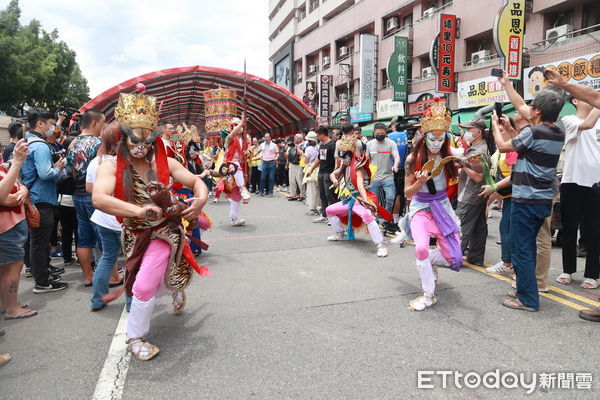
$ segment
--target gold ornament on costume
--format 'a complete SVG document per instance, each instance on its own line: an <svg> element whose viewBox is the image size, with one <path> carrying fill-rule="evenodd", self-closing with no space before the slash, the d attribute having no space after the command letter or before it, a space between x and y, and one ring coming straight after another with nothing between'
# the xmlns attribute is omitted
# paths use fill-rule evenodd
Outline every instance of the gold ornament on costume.
<svg viewBox="0 0 600 400"><path fill-rule="evenodd" d="M127 125L133 129L140 128L147 129L153 131L156 129L158 122L158 112L156 106L156 97L140 94L120 93L117 106L114 111L114 116L119 123Z"/></svg>
<svg viewBox="0 0 600 400"><path fill-rule="evenodd" d="M346 137L347 136L342 137L339 141L339 145L338 146L341 153L349 151L354 152L356 151L356 142L357 138L354 134L353 135Z"/></svg>
<svg viewBox="0 0 600 400"><path fill-rule="evenodd" d="M420 122L422 135L433 131L436 136L440 136L443 132L444 136L446 132L450 131L450 128L452 117L451 111L447 109L445 103L439 98L435 96L434 102L424 113Z"/></svg>
<svg viewBox="0 0 600 400"><path fill-rule="evenodd" d="M184 127L183 135L183 139L185 144L187 144L191 141L195 142L196 143L200 143L201 139L198 130L195 125L191 125L189 128L186 123L183 123L183 129Z"/></svg>

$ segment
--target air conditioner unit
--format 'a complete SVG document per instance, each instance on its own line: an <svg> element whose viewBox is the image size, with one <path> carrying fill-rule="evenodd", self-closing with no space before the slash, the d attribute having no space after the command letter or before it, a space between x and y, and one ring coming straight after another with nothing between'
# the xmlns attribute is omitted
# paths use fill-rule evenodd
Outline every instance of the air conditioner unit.
<svg viewBox="0 0 600 400"><path fill-rule="evenodd" d="M303 73L302 72L298 72L297 75L297 82L301 82L303 77Z"/></svg>
<svg viewBox="0 0 600 400"><path fill-rule="evenodd" d="M490 54L490 50L483 50L476 52L472 53L471 57L471 61L472 65L480 64L481 63L485 62L487 58L489 58Z"/></svg>
<svg viewBox="0 0 600 400"><path fill-rule="evenodd" d="M432 67L425 67L427 68L423 68L421 72L421 77L427 77L433 75L433 71Z"/></svg>
<svg viewBox="0 0 600 400"><path fill-rule="evenodd" d="M385 32L388 33L397 28L398 28L399 24L399 22L398 17L391 17L393 18L389 18L386 22L386 28Z"/></svg>
<svg viewBox="0 0 600 400"><path fill-rule="evenodd" d="M326 67L330 65L331 59L329 56L324 56L322 60L322 63L323 67Z"/></svg>
<svg viewBox="0 0 600 400"><path fill-rule="evenodd" d="M348 55L349 54L349 50L347 46L343 46L339 48L339 57L344 57Z"/></svg>
<svg viewBox="0 0 600 400"><path fill-rule="evenodd" d="M431 15L435 12L435 8L431 7L433 8L426 9L423 13L423 17L426 17Z"/></svg>
<svg viewBox="0 0 600 400"><path fill-rule="evenodd" d="M308 69L308 73L311 74L313 74L317 72L317 66L315 65L309 65Z"/></svg>
<svg viewBox="0 0 600 400"><path fill-rule="evenodd" d="M573 28L572 25L567 24L550 29L546 30L545 38L550 45L556 42L560 42L564 41L568 39L567 33L572 32Z"/></svg>
<svg viewBox="0 0 600 400"><path fill-rule="evenodd" d="M348 100L348 95L345 93L341 93L338 97L338 101L343 102L349 101Z"/></svg>

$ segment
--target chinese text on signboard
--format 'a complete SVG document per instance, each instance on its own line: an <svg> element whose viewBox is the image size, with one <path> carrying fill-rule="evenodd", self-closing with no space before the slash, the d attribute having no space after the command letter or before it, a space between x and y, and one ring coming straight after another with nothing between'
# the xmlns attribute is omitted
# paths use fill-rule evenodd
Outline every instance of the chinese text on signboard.
<svg viewBox="0 0 600 400"><path fill-rule="evenodd" d="M398 101L407 102L408 50L408 38L397 36L394 39L394 50L389 59L387 67L388 78L393 88L392 97L394 101Z"/></svg>
<svg viewBox="0 0 600 400"><path fill-rule="evenodd" d="M455 92L455 75L454 71L455 53L455 48L457 21L455 15L440 14L440 29L438 53L438 64L437 91L442 92Z"/></svg>

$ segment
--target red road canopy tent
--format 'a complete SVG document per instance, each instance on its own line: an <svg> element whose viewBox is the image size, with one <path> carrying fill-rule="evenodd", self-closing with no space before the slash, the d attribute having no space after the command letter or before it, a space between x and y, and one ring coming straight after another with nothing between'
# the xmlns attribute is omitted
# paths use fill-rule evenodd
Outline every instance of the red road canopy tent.
<svg viewBox="0 0 600 400"><path fill-rule="evenodd" d="M175 123L185 122L189 125L194 124L202 131L204 130L204 108L203 91L220 87L237 90L238 112L241 112L244 89L244 73L226 69L197 66L167 69L148 73L126 81L107 90L85 104L80 110L84 111L92 108L104 113L108 121L113 120L113 114L120 92L133 93L137 83L143 83L146 88L145 94L158 97L158 104L163 103L160 116L161 120L169 120ZM250 74L246 74L247 90L247 112L250 116L249 129L252 134L268 131L276 135L286 134L304 128L314 128L315 113L296 96L277 84Z"/></svg>

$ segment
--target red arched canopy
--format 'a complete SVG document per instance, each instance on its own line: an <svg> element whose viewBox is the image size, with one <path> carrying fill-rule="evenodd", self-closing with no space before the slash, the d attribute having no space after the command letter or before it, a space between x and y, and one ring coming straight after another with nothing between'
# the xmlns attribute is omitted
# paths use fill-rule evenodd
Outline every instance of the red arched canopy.
<svg viewBox="0 0 600 400"><path fill-rule="evenodd" d="M113 113L120 92L133 93L137 83L143 83L146 88L145 94L158 97L158 104L162 103L160 120L169 120L175 123L185 122L189 125L195 125L204 132L204 108L203 91L220 87L237 90L238 113L242 112L242 105L244 89L244 73L226 69L201 66L186 67L167 69L149 73L130 79L107 90L88 102L81 108L82 112L92 108L104 113L108 121L113 120ZM247 112L250 117L249 128L252 134L268 131L275 134L283 134L301 129L314 127L315 113L293 94L277 84L253 75L246 74L247 96Z"/></svg>

